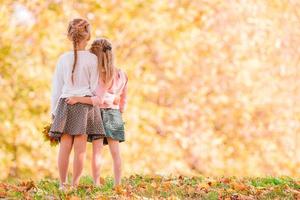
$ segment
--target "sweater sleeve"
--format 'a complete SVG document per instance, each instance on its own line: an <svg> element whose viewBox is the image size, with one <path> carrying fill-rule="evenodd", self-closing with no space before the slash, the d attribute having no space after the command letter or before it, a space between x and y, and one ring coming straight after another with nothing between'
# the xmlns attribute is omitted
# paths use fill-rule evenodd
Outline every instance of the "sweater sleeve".
<svg viewBox="0 0 300 200"><path fill-rule="evenodd" d="M126 81L122 90L122 92L120 96L120 104L119 109L120 107L120 112L122 112L123 113L126 107L127 101L127 90L128 76L127 78L126 74L124 74L125 76L125 81Z"/></svg>
<svg viewBox="0 0 300 200"><path fill-rule="evenodd" d="M103 102L102 98L101 98L98 96L95 96L91 97L91 98L93 105L94 106L98 106L102 104Z"/></svg>
<svg viewBox="0 0 300 200"><path fill-rule="evenodd" d="M98 88L97 95L92 97L91 98L93 105L94 106L98 106L105 103L109 105L112 105L114 101L115 97L115 95L107 92L105 92L103 88Z"/></svg>
<svg viewBox="0 0 300 200"><path fill-rule="evenodd" d="M62 59L60 58L57 63L53 78L52 82L52 86L51 103L51 111L52 115L56 116L56 110L58 102L59 99L62 93L62 91L64 83L63 76L63 72Z"/></svg>

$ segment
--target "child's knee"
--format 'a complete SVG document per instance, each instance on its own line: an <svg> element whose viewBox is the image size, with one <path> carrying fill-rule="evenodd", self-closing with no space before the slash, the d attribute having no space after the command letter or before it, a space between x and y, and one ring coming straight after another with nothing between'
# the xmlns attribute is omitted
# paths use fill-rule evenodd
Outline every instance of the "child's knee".
<svg viewBox="0 0 300 200"><path fill-rule="evenodd" d="M120 166L121 166L122 162L121 161L121 157L119 156L115 156L114 158L113 156L113 160L115 164L115 165Z"/></svg>
<svg viewBox="0 0 300 200"><path fill-rule="evenodd" d="M84 155L86 152L86 148L87 147L83 146L78 145L80 146L75 147L77 146L74 146L74 154L77 155Z"/></svg>
<svg viewBox="0 0 300 200"><path fill-rule="evenodd" d="M93 150L93 154L96 153L94 154L99 153L100 154L102 150L103 146L103 140L102 139L98 139L100 140L93 141L92 146Z"/></svg>

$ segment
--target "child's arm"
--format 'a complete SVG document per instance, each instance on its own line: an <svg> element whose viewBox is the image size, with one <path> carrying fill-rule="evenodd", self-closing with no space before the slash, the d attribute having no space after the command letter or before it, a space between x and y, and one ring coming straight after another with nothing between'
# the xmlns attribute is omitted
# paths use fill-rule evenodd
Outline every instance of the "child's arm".
<svg viewBox="0 0 300 200"><path fill-rule="evenodd" d="M108 104L112 104L119 98L115 96L115 95L107 93L106 93L101 97L96 96L90 97L70 97L66 99L66 103L73 105L74 104L78 103L87 104L95 106L100 105L104 103Z"/></svg>
<svg viewBox="0 0 300 200"><path fill-rule="evenodd" d="M103 104L107 104L109 105L114 104L115 100L116 102L117 97L116 95L103 91L99 93L103 94L102 95L98 95L91 98L92 101L94 106Z"/></svg>
<svg viewBox="0 0 300 200"><path fill-rule="evenodd" d="M66 103L69 104L73 105L74 104L79 103L93 105L93 102L91 97L70 97L66 99Z"/></svg>
<svg viewBox="0 0 300 200"><path fill-rule="evenodd" d="M120 107L120 112L123 113L125 109L127 101L127 87L128 79L126 75L125 74L126 80L126 82L123 88L122 92L120 96L120 102L119 109Z"/></svg>
<svg viewBox="0 0 300 200"><path fill-rule="evenodd" d="M58 101L62 93L62 89L64 84L63 77L63 69L62 62L61 58L60 58L57 63L53 78L52 82L52 86L51 103L51 111L52 117L55 116L56 112L56 109Z"/></svg>

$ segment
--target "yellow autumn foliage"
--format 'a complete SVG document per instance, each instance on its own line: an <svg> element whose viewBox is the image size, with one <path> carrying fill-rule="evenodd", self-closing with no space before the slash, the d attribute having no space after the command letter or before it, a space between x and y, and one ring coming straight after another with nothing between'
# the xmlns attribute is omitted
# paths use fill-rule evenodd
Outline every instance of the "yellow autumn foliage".
<svg viewBox="0 0 300 200"><path fill-rule="evenodd" d="M296 0L226 1L214 0L206 1L202 0L124 1L119 0L107 1L86 0L82 1L41 0L23 1L2 0L0 7L0 94L0 179L11 177L57 177L56 160L57 148L45 143L41 135L43 128L50 120L49 110L50 106L51 78L58 56L72 47L66 36L66 29L68 21L76 16L88 19L92 26L92 39L98 37L106 37L111 39L115 49L117 66L125 70L129 78L128 106L124 117L126 124L126 142L121 144L124 174L144 173L149 174L191 174L248 176L253 175L282 175L299 176L300 172L300 29L300 3ZM112 174L111 159L107 148L105 148L102 174ZM89 146L85 173L89 173L90 165L89 161L91 150Z"/></svg>

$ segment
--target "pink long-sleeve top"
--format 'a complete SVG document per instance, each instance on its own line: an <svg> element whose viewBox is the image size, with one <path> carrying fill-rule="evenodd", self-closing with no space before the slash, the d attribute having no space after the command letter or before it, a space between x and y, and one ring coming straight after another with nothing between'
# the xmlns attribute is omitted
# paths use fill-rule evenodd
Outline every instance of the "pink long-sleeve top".
<svg viewBox="0 0 300 200"><path fill-rule="evenodd" d="M92 96L92 101L94 106L98 106L101 108L105 108L120 109L120 112L123 112L125 108L126 104L127 88L127 84L128 80L127 76L123 70L118 69L115 74L113 80L113 82L110 88L106 89L102 80L99 80L99 83L95 91L96 96ZM117 105L113 103L114 99L116 96L120 96L120 101Z"/></svg>

